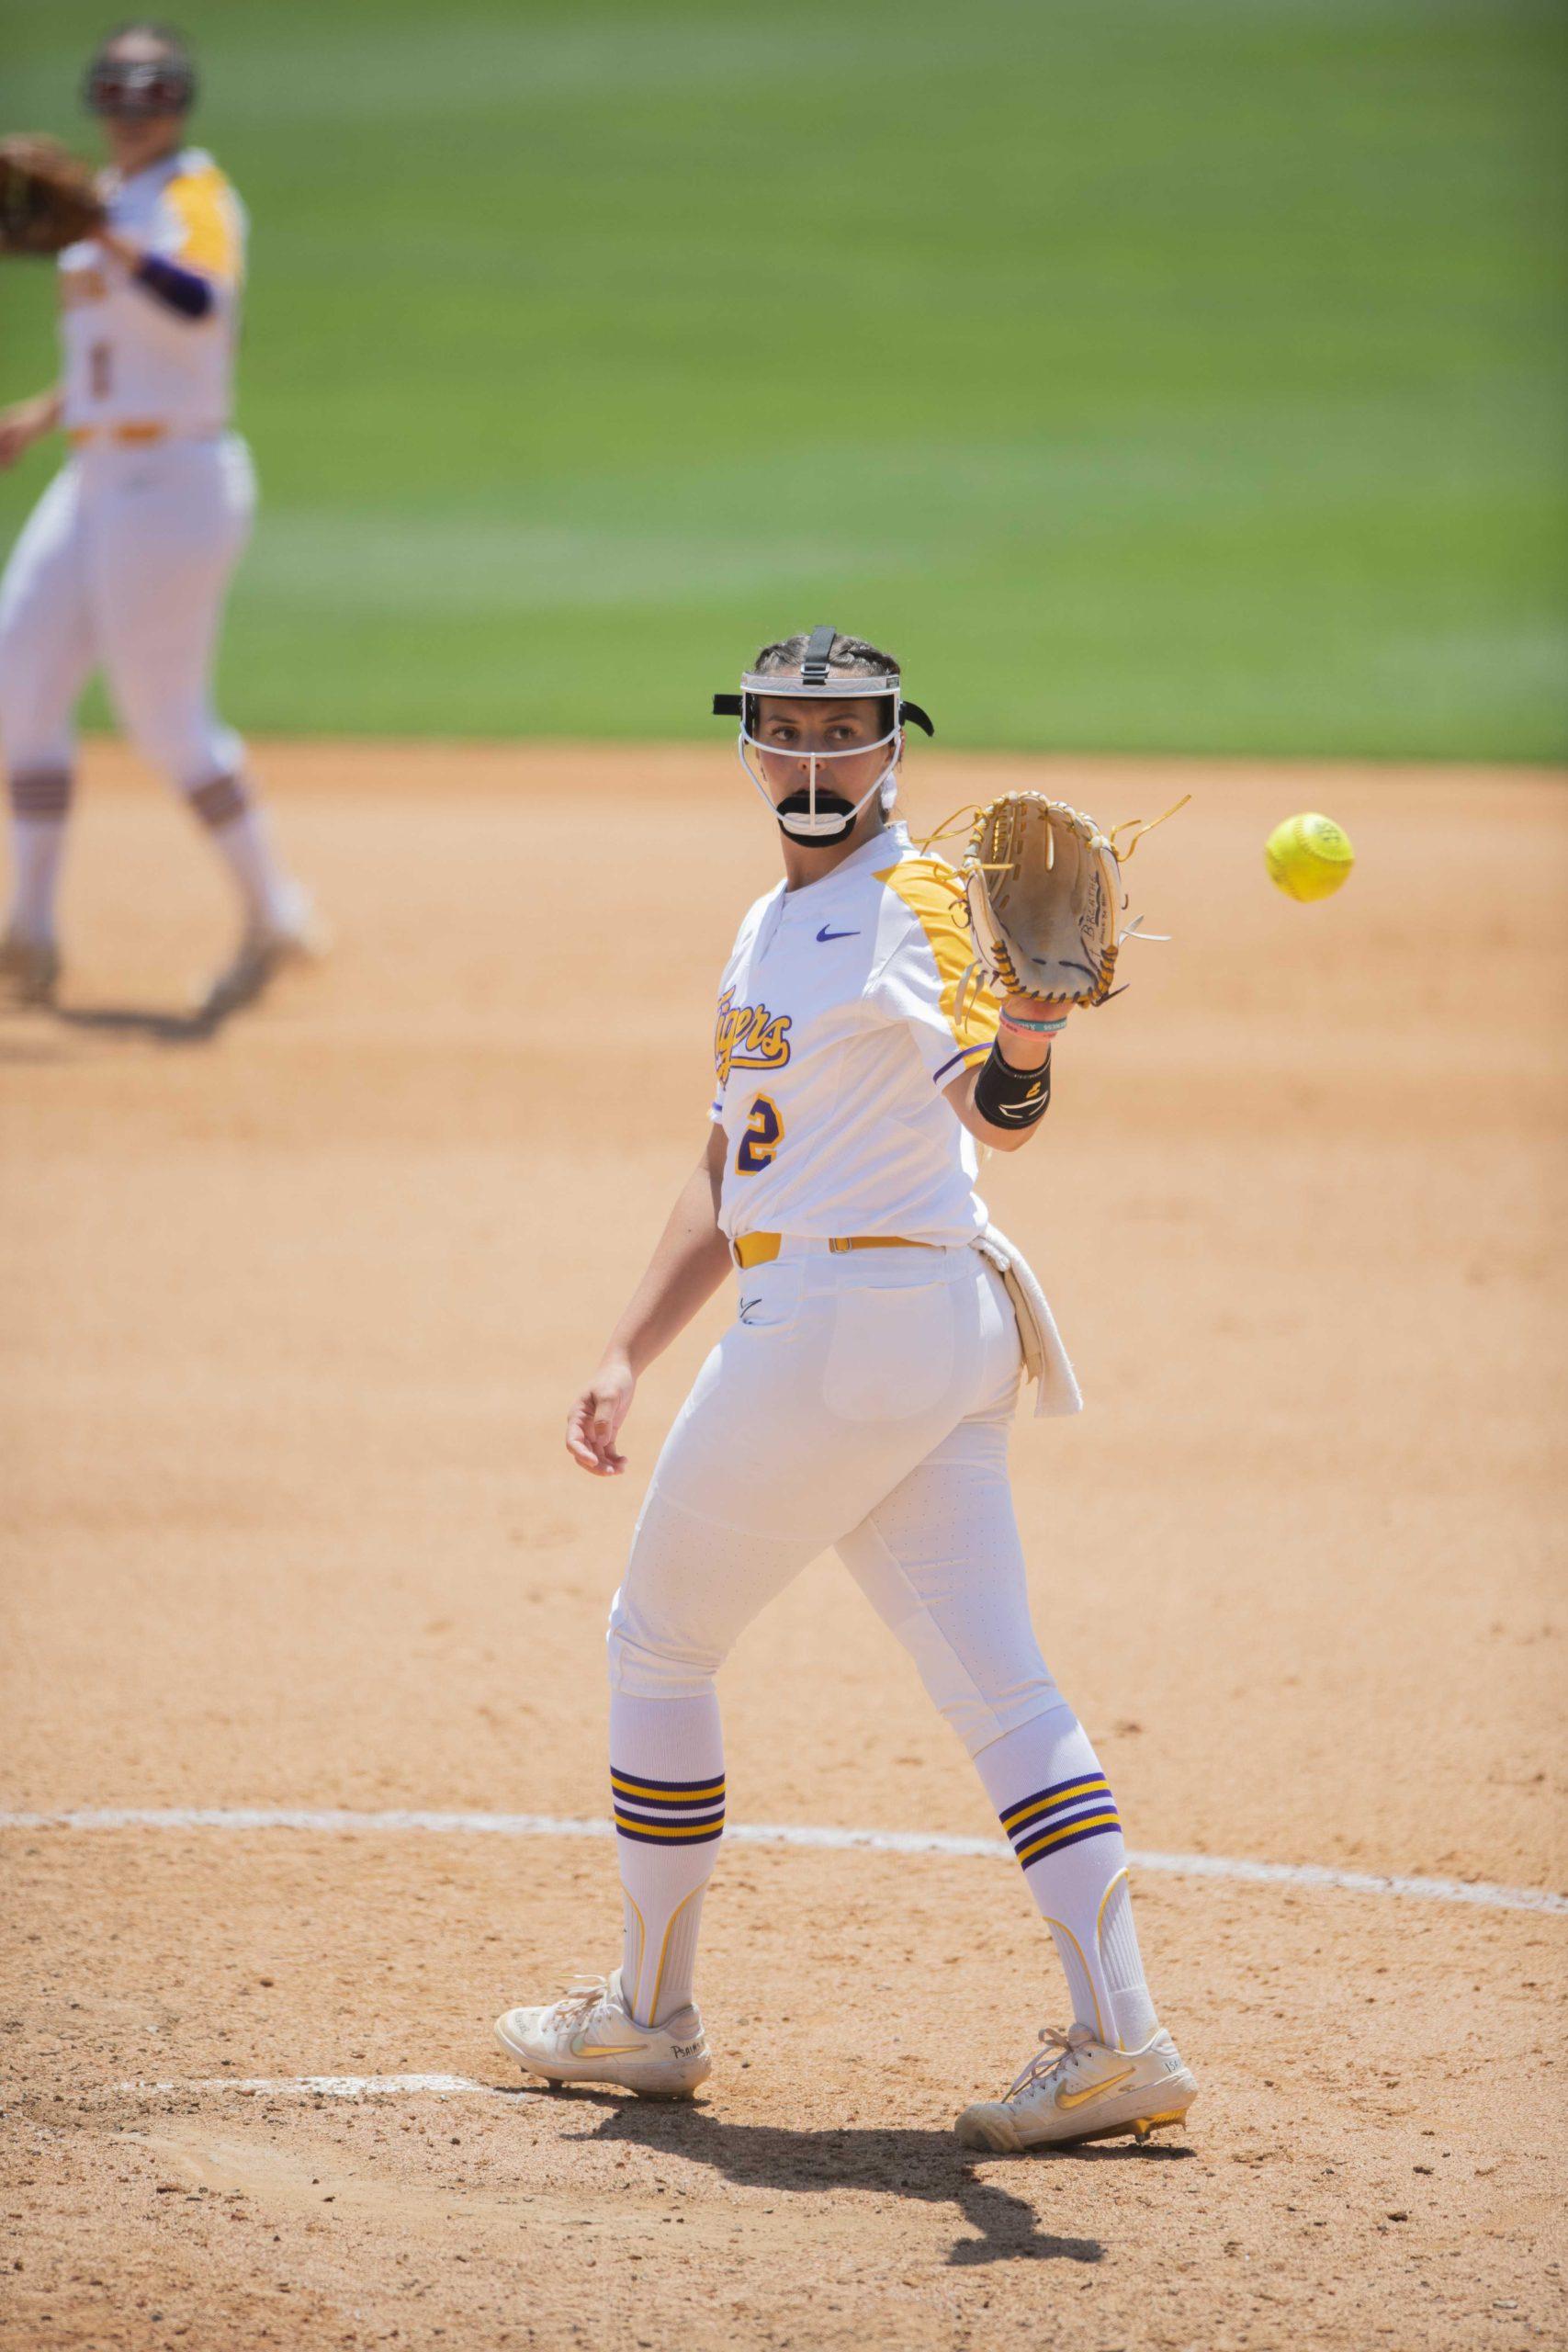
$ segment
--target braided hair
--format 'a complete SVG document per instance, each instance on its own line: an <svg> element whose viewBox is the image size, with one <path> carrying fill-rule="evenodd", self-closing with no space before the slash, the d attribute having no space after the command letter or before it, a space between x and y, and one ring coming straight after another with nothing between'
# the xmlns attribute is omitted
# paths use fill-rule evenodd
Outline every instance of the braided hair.
<svg viewBox="0 0 1568 2352"><path fill-rule="evenodd" d="M840 633L835 635L828 661L830 669L847 675L871 678L900 674L897 660L863 639ZM798 673L810 639L804 631L761 648L751 666L752 674Z"/></svg>

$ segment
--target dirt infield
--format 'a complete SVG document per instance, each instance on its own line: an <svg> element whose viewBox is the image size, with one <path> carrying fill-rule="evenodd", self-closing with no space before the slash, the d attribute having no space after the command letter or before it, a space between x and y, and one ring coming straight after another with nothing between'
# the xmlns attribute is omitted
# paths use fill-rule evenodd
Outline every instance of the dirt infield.
<svg viewBox="0 0 1568 2352"><path fill-rule="evenodd" d="M22 2346L908 2347L1419 2347L1563 2344L1560 2051L1568 1919L1553 1912L1146 1868L1134 1881L1152 1984L1203 2086L1183 2142L1014 2161L965 2155L949 2130L962 2103L1004 2086L1062 2000L1050 1947L1014 1868L982 1855L731 1842L717 1865L700 1984L717 2069L694 2109L523 2091L489 2041L492 2014L618 1954L613 1852L595 1836L14 1821L6 1828L3 2344ZM332 960L205 1039L179 1017L187 986L224 946L226 905L179 813L113 752L93 753L67 896L69 970L61 1012L5 1016L3 1809L428 1809L580 1821L604 1811L602 1622L656 1442L728 1300L648 1379L628 1432L634 1476L605 1487L570 1469L558 1425L704 1136L714 983L743 902L773 878L770 839L727 753L333 745L263 752L280 825L339 934ZM1047 1137L983 1189L1043 1273L1089 1399L1077 1422L1019 1425L1013 1461L1046 1656L1100 1744L1138 1850L1562 1889L1563 1139L1568 799L1556 777L917 758L916 822L1012 776L1049 781L1111 819L1197 800L1138 854L1134 900L1174 944L1129 947L1130 994L1071 1027ZM818 1564L748 1636L724 1678L732 1820L995 1838L983 1792L891 1641L831 1564ZM1361 860L1338 899L1302 909L1267 887L1262 836L1299 806L1337 816Z"/></svg>

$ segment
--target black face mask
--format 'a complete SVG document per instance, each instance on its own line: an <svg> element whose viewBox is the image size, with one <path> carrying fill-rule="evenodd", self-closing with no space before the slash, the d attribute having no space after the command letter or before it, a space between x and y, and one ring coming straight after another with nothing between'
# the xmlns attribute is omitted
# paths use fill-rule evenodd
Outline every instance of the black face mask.
<svg viewBox="0 0 1568 2352"><path fill-rule="evenodd" d="M839 815L842 820L832 832L798 833L793 831L788 820L808 818L813 814L810 791L802 788L789 794L775 806L775 815L784 832L799 846L824 848L840 844L852 829L858 813L853 804L836 792L818 787L816 797L816 816Z"/></svg>

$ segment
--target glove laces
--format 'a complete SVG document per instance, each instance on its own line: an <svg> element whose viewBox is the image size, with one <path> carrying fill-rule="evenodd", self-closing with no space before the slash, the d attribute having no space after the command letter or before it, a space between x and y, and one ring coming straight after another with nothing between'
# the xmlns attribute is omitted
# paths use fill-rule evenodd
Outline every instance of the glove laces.
<svg viewBox="0 0 1568 2352"><path fill-rule="evenodd" d="M1119 865L1124 865L1131 858L1144 837L1163 824L1190 802L1192 795L1189 793L1184 795L1159 817L1152 820L1138 819L1122 820L1110 829L1107 837ZM1124 851L1119 845L1118 835L1130 830L1133 836Z"/></svg>

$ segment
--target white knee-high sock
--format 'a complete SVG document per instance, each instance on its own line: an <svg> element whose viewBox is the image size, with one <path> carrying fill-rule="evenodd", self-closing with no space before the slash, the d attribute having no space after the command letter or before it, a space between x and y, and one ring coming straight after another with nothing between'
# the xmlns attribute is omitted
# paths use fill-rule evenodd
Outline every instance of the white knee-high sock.
<svg viewBox="0 0 1568 2352"><path fill-rule="evenodd" d="M241 776L219 777L186 794L193 811L209 831L214 846L224 860L239 891L247 923L255 930L285 930L299 920L301 895L278 861L265 815Z"/></svg>
<svg viewBox="0 0 1568 2352"><path fill-rule="evenodd" d="M1070 1708L1064 1704L980 1750L974 1760L1021 1862L1037 1905L1050 1927L1067 1980L1076 2019L1103 2041L1130 2049L1143 2048L1158 2024L1145 1979L1133 1917L1122 1836L1116 1807L1092 1746Z"/></svg>
<svg viewBox="0 0 1568 2352"><path fill-rule="evenodd" d="M12 888L7 927L21 938L40 944L52 943L55 935L55 912L73 781L67 770L48 770L10 775Z"/></svg>
<svg viewBox="0 0 1568 2352"><path fill-rule="evenodd" d="M700 1697L655 1700L612 1692L610 1720L612 1797L625 1908L622 1985L631 2015L642 2025L657 2024L691 2002L703 1894L716 1860L725 1805L722 1741L717 1697L711 1690Z"/></svg>

